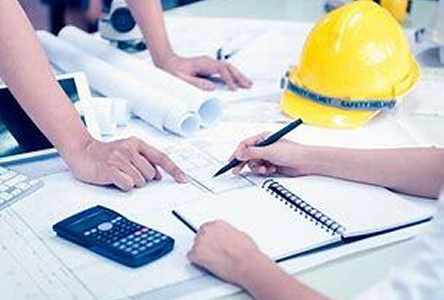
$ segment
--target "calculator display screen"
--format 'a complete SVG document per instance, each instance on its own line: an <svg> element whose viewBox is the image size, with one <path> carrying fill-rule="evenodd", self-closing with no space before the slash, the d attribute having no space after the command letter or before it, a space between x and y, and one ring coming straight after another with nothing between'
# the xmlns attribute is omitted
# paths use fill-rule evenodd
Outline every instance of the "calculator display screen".
<svg viewBox="0 0 444 300"><path fill-rule="evenodd" d="M101 211L90 215L75 222L70 225L70 230L71 230L76 233L82 233L104 222L108 222L109 221L115 217L115 215L105 211Z"/></svg>

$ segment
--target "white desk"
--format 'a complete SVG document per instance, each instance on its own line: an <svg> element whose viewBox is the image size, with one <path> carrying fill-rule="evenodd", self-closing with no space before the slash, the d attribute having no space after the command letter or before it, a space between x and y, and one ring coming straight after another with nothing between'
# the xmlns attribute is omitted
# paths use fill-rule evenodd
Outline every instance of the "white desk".
<svg viewBox="0 0 444 300"><path fill-rule="evenodd" d="M351 299L357 294L369 286L385 274L390 266L397 258L409 255L405 249L410 242L406 242L373 251L370 251L344 258L304 272L298 275L299 278L314 288L336 299ZM137 210L139 204L143 203L138 195L152 188L157 188L152 185L145 190L126 195L118 194L111 190L82 185L71 179L65 173L66 177L56 177L57 185L52 181L48 183L46 192L52 197L41 197L44 201L53 204L53 200L57 205L62 205L62 202L56 201L58 195L63 195L63 209L71 211L77 211L82 206L90 205L90 202L82 202L83 200L94 199L94 202L101 200L108 206L112 202L126 215L129 217L128 212ZM263 13L268 11L278 13L278 10L273 3L289 4L286 6L281 6L282 12L280 13L286 14L290 6L299 11L304 12L300 17L307 17L313 11L312 18L322 15L322 6L323 2L319 0L313 0L302 2L298 2L294 0L289 0L287 3L282 0L217 0L213 2L203 2L173 11L169 12L170 15L182 15L193 16L194 9L196 16L216 16L205 13L205 6L213 7L213 13L219 12L221 15L242 17L255 12ZM97 262L104 268L102 273L98 265L94 265L94 270L100 270L94 276L107 277L102 275L110 274L108 271L117 267L101 260L97 260L80 249L72 247L54 238L51 242L56 242L55 247L65 247L70 253L76 255L67 255L71 263L76 264L84 261L77 258L80 257ZM60 210L54 209L54 214L50 215L45 211L40 209L41 202L33 202L29 198L27 202L23 202L23 205L39 205L38 209L34 209L31 213L36 212L37 216L45 220L45 223L38 227L46 236L54 237L49 227L55 222L61 219ZM166 139L164 135L154 136L159 133L149 129L144 124L140 124L132 134L136 134L150 142L160 142L154 146L162 147L160 141L155 141L162 137ZM88 263L77 267L83 270L82 276L86 276L89 282L93 282L96 277L92 278ZM374 136L376 131L369 130L364 134L366 143L363 146L367 147L374 146L373 139L368 136ZM377 135L386 141L394 138L394 134L389 133L391 126L382 131L385 135ZM140 275L136 272L128 272L128 275L124 269L126 281L131 276L136 277ZM153 213L153 219L160 224L166 220L157 215ZM244 294L239 294L227 299L244 299L249 298ZM117 282L113 276L108 283L118 287L123 282ZM185 247L178 249L172 253L183 258L182 252ZM150 196L154 194L161 200L163 200L158 191L154 192L149 191ZM180 227L174 236L178 236L181 230L185 231L186 228ZM138 202L133 202L133 206L126 204L131 200L141 200ZM82 193L80 199L77 198L78 188ZM37 261L29 261L29 265L37 265ZM298 140L303 135L302 130L298 132ZM48 281L48 285L45 286L46 290L50 290L49 285L53 281ZM50 267L55 265L51 265L44 270L51 272ZM108 290L108 285L104 285L100 287ZM247 15L242 15L242 11L240 7L244 7L243 10ZM156 279L163 276L148 276ZM34 219L34 217L28 215L27 219ZM166 296L158 299L166 299L169 297ZM117 200L121 200L125 197L125 202ZM153 299L148 296L144 299ZM66 298L66 294L65 297L55 298L57 299ZM77 297L81 299L87 299L84 297ZM59 269L60 274L64 269ZM268 128L268 124L262 124ZM306 135L306 137L312 137L312 135ZM163 187L157 187L162 191ZM144 220L150 217L144 216ZM12 236L10 240L16 240ZM116 295L113 290L113 296L116 297ZM104 296L104 300L110 298ZM66 275L69 272L62 272ZM259 129L254 128L255 132ZM51 274L54 276L59 273ZM294 15L288 14L289 17ZM257 11L253 7L257 7ZM309 10L311 6L313 10ZM438 129L435 133L439 133ZM40 198L36 194L36 198ZM186 250L189 248L187 244ZM68 206L68 203L73 206ZM229 8L231 4L232 9Z"/></svg>
<svg viewBox="0 0 444 300"><path fill-rule="evenodd" d="M241 18L264 19L288 21L313 21L321 17L325 14L324 8L325 0L311 0L307 1L301 0L206 0L200 2L174 9L167 12L168 15L192 17L223 18ZM433 14L436 3L433 1L421 0L413 1L412 15L406 22L405 26L410 27L415 26L415 27L428 25L432 19Z"/></svg>
<svg viewBox="0 0 444 300"><path fill-rule="evenodd" d="M361 292L373 284L387 273L395 260L404 257L408 257L409 253L405 250L411 241L408 241L340 259L297 275L298 278L310 286L334 299L352 299ZM207 0L166 12L171 16L196 17L268 19L276 20L301 21L313 21L321 17L324 13L324 5L325 1L321 0ZM410 28L415 28L428 25L432 19L434 8L436 3L432 1L414 1L413 13L404 26ZM419 126L421 131L437 144L444 145L444 136L440 128L444 128L444 119L423 116L415 118L415 123ZM249 299L249 295L243 294L222 298L228 300Z"/></svg>

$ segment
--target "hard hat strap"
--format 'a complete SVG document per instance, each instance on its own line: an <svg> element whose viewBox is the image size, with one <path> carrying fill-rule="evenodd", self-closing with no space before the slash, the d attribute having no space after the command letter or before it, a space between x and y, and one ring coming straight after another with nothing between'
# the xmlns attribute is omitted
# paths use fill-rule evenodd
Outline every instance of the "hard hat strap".
<svg viewBox="0 0 444 300"><path fill-rule="evenodd" d="M292 93L317 103L323 105L344 109L351 110L376 111L383 110L389 110L394 108L396 103L396 99L388 100L375 100L371 99L355 100L347 100L336 98L324 96L299 86L293 83L289 80L287 80L286 87L287 90Z"/></svg>

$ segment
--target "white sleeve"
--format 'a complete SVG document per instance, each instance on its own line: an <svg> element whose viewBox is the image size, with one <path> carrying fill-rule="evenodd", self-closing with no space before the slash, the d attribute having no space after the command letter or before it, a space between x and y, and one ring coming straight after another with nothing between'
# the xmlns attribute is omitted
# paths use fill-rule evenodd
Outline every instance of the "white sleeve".
<svg viewBox="0 0 444 300"><path fill-rule="evenodd" d="M383 279L370 289L359 296L356 300L377 300L381 299L388 300L444 300L444 196L442 194L437 213L426 230L413 242L411 249L411 259L399 263L396 268L391 271L388 277Z"/></svg>

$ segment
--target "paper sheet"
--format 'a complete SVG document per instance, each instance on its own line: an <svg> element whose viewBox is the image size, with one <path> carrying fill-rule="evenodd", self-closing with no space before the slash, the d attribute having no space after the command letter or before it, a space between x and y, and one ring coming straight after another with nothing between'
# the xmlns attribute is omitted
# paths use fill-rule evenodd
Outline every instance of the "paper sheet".
<svg viewBox="0 0 444 300"><path fill-rule="evenodd" d="M254 186L253 182L242 176L235 176L230 171L216 178L212 176L227 162L219 160L207 152L204 144L196 143L192 143L187 145L180 144L169 148L166 151L170 158L177 162L179 166L195 184L214 194L218 194L229 191Z"/></svg>
<svg viewBox="0 0 444 300"><path fill-rule="evenodd" d="M217 84L217 89L209 94L221 100L225 109L227 104L250 100L255 101L268 100L271 98L278 99L282 94L282 90L280 87L280 80L269 80L253 79L253 86L248 89L238 89L234 91L229 89L226 85ZM223 117L227 115L227 113L224 109Z"/></svg>
<svg viewBox="0 0 444 300"><path fill-rule="evenodd" d="M304 40L314 23L302 23L275 21L261 21L242 19L222 19L172 17L174 18L166 18L166 25L173 49L179 54L185 56L194 56L205 55L215 58L218 50L223 49L234 50L234 54L228 61L250 77L254 84L250 90L239 89L235 91L228 91L225 86L210 94L224 102L222 103L241 100L261 99L282 94L279 86L280 80L289 66L294 64L299 59L299 55L302 51ZM143 59L150 60L149 52L144 52L137 55ZM182 31L184 27L189 28L187 32Z"/></svg>
<svg viewBox="0 0 444 300"><path fill-rule="evenodd" d="M279 107L280 95L273 95L269 97L261 99L250 99L240 100L224 104L224 113L222 121L229 122L241 122L264 123L289 123L292 119L281 112Z"/></svg>
<svg viewBox="0 0 444 300"><path fill-rule="evenodd" d="M67 42L60 39L47 32L40 31L38 35L49 57L50 61L65 72L69 72L80 71L85 72L92 87L103 94L112 97L119 97L128 99L133 112L138 116L152 125L161 130L168 130L181 135L190 135L196 132L199 126L199 120L196 115L182 103L175 98L168 95L157 89L152 87L147 84L141 84L130 75L84 52L80 49Z"/></svg>
<svg viewBox="0 0 444 300"><path fill-rule="evenodd" d="M279 264L285 271L291 274L296 274L314 267L323 265L343 257L354 254L358 254L372 249L376 249L383 246L410 239L414 236L421 232L428 223L423 225L412 227L367 239L363 240L340 247L314 253L285 261ZM217 299L226 296L241 292L239 288L233 286L214 279L210 277L199 277L176 285L175 288L167 287L144 293L135 297L134 300L143 300L147 299L154 300L168 299L185 300L192 300L199 299L204 300Z"/></svg>
<svg viewBox="0 0 444 300"><path fill-rule="evenodd" d="M428 115L444 117L444 76L432 76L427 74L422 77L417 85L410 94L405 97L406 105L410 109L412 114Z"/></svg>
<svg viewBox="0 0 444 300"><path fill-rule="evenodd" d="M248 76L256 80L260 79L277 80L283 77L288 70L299 60L301 54L305 39L311 28L312 24L303 25L299 24L292 29L280 30L270 30L243 48L230 59L230 62L237 66Z"/></svg>
<svg viewBox="0 0 444 300"><path fill-rule="evenodd" d="M59 32L59 37L66 41L78 46L90 54L134 76L139 80L145 82L185 103L190 109L197 112L201 119L203 126L209 126L215 123L221 117L221 104L219 100L213 96L158 68L152 65L148 61L144 61L115 48L106 41L93 36L73 26L67 26Z"/></svg>

